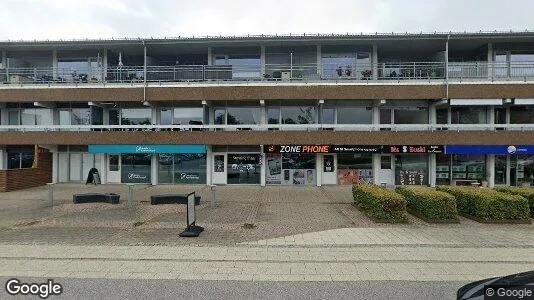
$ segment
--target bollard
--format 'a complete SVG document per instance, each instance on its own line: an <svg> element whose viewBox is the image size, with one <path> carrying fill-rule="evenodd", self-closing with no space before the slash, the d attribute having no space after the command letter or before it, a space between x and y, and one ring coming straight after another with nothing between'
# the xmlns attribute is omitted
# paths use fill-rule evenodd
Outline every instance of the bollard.
<svg viewBox="0 0 534 300"><path fill-rule="evenodd" d="M216 198L216 185L211 185L212 195L211 203L211 207L212 209L215 208Z"/></svg>
<svg viewBox="0 0 534 300"><path fill-rule="evenodd" d="M127 184L128 188L128 203L127 201L128 206L132 206L133 202L134 192L134 184Z"/></svg>
<svg viewBox="0 0 534 300"><path fill-rule="evenodd" d="M47 183L48 189L48 206L53 206L53 193L54 183Z"/></svg>

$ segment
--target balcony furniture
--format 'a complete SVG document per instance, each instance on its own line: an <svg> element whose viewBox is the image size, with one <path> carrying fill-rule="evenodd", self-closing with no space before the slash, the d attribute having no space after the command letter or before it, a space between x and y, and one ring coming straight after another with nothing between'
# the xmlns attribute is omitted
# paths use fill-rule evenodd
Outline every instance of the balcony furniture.
<svg viewBox="0 0 534 300"><path fill-rule="evenodd" d="M112 193L108 193L104 194L100 193L87 193L85 194L74 194L73 197L73 202L74 204L85 203L90 203L101 202L113 204L119 204L120 195Z"/></svg>
<svg viewBox="0 0 534 300"><path fill-rule="evenodd" d="M188 200L188 195L186 194L164 194L160 195L153 195L150 197L151 201L151 205L166 204L187 204ZM200 205L200 202L201 196L195 196L195 205Z"/></svg>

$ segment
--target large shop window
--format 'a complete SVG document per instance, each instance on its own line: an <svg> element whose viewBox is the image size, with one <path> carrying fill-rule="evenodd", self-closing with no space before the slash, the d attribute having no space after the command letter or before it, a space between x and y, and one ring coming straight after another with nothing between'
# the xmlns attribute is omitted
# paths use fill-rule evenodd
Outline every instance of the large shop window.
<svg viewBox="0 0 534 300"><path fill-rule="evenodd" d="M302 185L316 185L316 154L300 154L284 153L282 154L267 154L266 180L266 184Z"/></svg>
<svg viewBox="0 0 534 300"><path fill-rule="evenodd" d="M495 155L495 175L494 184L497 185L504 185L506 184L507 164L507 156L501 155Z"/></svg>
<svg viewBox="0 0 534 300"><path fill-rule="evenodd" d="M517 157L511 161L511 176L512 180L511 185L522 186L532 186L534 183L534 156L528 155L517 155Z"/></svg>
<svg viewBox="0 0 534 300"><path fill-rule="evenodd" d="M337 172L338 184L350 184L373 183L373 161L372 154L337 154Z"/></svg>
<svg viewBox="0 0 534 300"><path fill-rule="evenodd" d="M151 154L122 154L121 157L122 168L121 171L121 183L151 183Z"/></svg>
<svg viewBox="0 0 534 300"><path fill-rule="evenodd" d="M450 184L457 185L463 185L462 180L476 180L480 182L486 180L486 159L485 155L456 155L436 154L436 185L446 185Z"/></svg>
<svg viewBox="0 0 534 300"><path fill-rule="evenodd" d="M412 154L410 155L399 155L395 156L395 185L428 185L428 155L418 155Z"/></svg>
<svg viewBox="0 0 534 300"><path fill-rule="evenodd" d="M227 174L227 184L260 184L261 180L261 169L260 160L261 162L260 154L248 154L228 153Z"/></svg>
<svg viewBox="0 0 534 300"><path fill-rule="evenodd" d="M163 184L206 184L206 154L160 154L158 157L158 183Z"/></svg>

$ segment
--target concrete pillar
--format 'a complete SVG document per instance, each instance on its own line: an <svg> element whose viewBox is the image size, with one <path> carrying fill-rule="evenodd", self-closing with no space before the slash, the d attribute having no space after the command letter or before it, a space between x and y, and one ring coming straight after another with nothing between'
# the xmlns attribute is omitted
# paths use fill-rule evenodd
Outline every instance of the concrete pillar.
<svg viewBox="0 0 534 300"><path fill-rule="evenodd" d="M207 148L206 167L206 181L207 185L211 185L212 183L212 170L213 162L212 147L211 145L207 145L206 148Z"/></svg>
<svg viewBox="0 0 534 300"><path fill-rule="evenodd" d="M493 61L493 47L492 43L488 43L487 59L488 65L488 78L493 78L493 69L492 65Z"/></svg>
<svg viewBox="0 0 534 300"><path fill-rule="evenodd" d="M437 122L436 104L435 102L431 102L429 105L429 124L436 124Z"/></svg>
<svg viewBox="0 0 534 300"><path fill-rule="evenodd" d="M0 125L8 125L8 111L6 107L6 103L0 103Z"/></svg>
<svg viewBox="0 0 534 300"><path fill-rule="evenodd" d="M260 177L260 181L262 187L266 186L266 164L266 158L265 154L263 150L264 145L261 145L261 151L262 153L260 154L261 164L260 173L261 171Z"/></svg>
<svg viewBox="0 0 534 300"><path fill-rule="evenodd" d="M378 53L377 44L373 44L372 47L372 54L371 58L372 64L372 70L373 80L377 80L378 76Z"/></svg>
<svg viewBox="0 0 534 300"><path fill-rule="evenodd" d="M59 157L59 153L56 146L56 149L52 150L52 160L53 158L52 165L52 183L58 183L58 177Z"/></svg>
<svg viewBox="0 0 534 300"><path fill-rule="evenodd" d="M436 155L435 153L431 153L430 155L429 153L429 183L430 187L435 187L436 185Z"/></svg>
<svg viewBox="0 0 534 300"><path fill-rule="evenodd" d="M316 58L317 66L317 73L319 76L320 77L322 73L322 47L321 45L317 45L317 60Z"/></svg>
<svg viewBox="0 0 534 300"><path fill-rule="evenodd" d="M52 52L52 61L53 75L52 73L53 79L57 79L58 77L58 53L57 49L53 49Z"/></svg>
<svg viewBox="0 0 534 300"><path fill-rule="evenodd" d="M323 155L321 154L317 154L316 161L316 180L317 186L322 186L322 171L323 159Z"/></svg>
<svg viewBox="0 0 534 300"><path fill-rule="evenodd" d="M511 159L509 155L507 156L506 157L506 175L505 173L506 179L506 185L509 186L511 185Z"/></svg>
<svg viewBox="0 0 534 300"><path fill-rule="evenodd" d="M109 108L107 106L103 106L103 125L109 125Z"/></svg>
<svg viewBox="0 0 534 300"><path fill-rule="evenodd" d="M260 108L260 124L267 124L267 117L266 112L267 110L265 105L261 105ZM263 101L265 100L261 100L259 101Z"/></svg>
<svg viewBox="0 0 534 300"><path fill-rule="evenodd" d="M487 155L486 166L486 179L488 182L488 187L492 188L494 187L495 179L495 155Z"/></svg>
<svg viewBox="0 0 534 300"><path fill-rule="evenodd" d="M2 51L1 54L1 62L2 66L0 67L5 68L7 67L7 53L6 51Z"/></svg>
<svg viewBox="0 0 534 300"><path fill-rule="evenodd" d="M262 77L265 73L266 75L266 49L265 45L261 45L260 48L260 57L261 71L261 75Z"/></svg>
<svg viewBox="0 0 534 300"><path fill-rule="evenodd" d="M95 155L100 156L100 166L97 166L98 170L99 168L99 173L101 178L101 182L102 184L106 184L107 182L107 162L108 156L105 154L97 154Z"/></svg>
<svg viewBox="0 0 534 300"><path fill-rule="evenodd" d="M372 155L373 161L373 182L375 185L379 185L380 183L379 173L381 168L381 158L380 154L374 154Z"/></svg>
<svg viewBox="0 0 534 300"><path fill-rule="evenodd" d="M106 49L103 50L102 61L102 71L103 75L102 80L105 81L107 76L108 60L108 50Z"/></svg>
<svg viewBox="0 0 534 300"><path fill-rule="evenodd" d="M379 123L380 125L380 120L379 120L380 115L379 106L375 103L373 107L373 117L372 124L378 125Z"/></svg>
<svg viewBox="0 0 534 300"><path fill-rule="evenodd" d="M208 47L207 50L207 56L208 64L209 66L213 65L213 60L212 47Z"/></svg>
<svg viewBox="0 0 534 300"><path fill-rule="evenodd" d="M153 154L151 158L151 184L153 185L157 185L158 183L158 163L157 154Z"/></svg>
<svg viewBox="0 0 534 300"><path fill-rule="evenodd" d="M4 147L0 147L0 170L6 169L7 167L7 153Z"/></svg>

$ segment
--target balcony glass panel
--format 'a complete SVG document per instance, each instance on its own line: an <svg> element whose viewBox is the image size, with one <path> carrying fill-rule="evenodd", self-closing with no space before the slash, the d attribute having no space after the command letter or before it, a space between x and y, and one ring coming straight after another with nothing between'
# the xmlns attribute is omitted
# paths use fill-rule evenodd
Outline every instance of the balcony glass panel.
<svg viewBox="0 0 534 300"><path fill-rule="evenodd" d="M339 107L337 111L337 124L372 124L373 115L373 111L371 107Z"/></svg>
<svg viewBox="0 0 534 300"><path fill-rule="evenodd" d="M486 124L486 107L453 107L451 110L451 124Z"/></svg>
<svg viewBox="0 0 534 300"><path fill-rule="evenodd" d="M151 115L152 113L150 108L134 108L130 109L121 109L121 125L151 125Z"/></svg>
<svg viewBox="0 0 534 300"><path fill-rule="evenodd" d="M281 107L282 124L315 124L315 107L311 106L296 106L294 107Z"/></svg>
<svg viewBox="0 0 534 300"><path fill-rule="evenodd" d="M428 118L429 116L427 107L407 107L405 108L394 108L394 124L428 124Z"/></svg>
<svg viewBox="0 0 534 300"><path fill-rule="evenodd" d="M534 107L530 106L514 106L510 108L510 123L513 124L534 124Z"/></svg>
<svg viewBox="0 0 534 300"><path fill-rule="evenodd" d="M178 125L199 125L203 124L203 107L196 107L194 108L174 108L173 124Z"/></svg>

